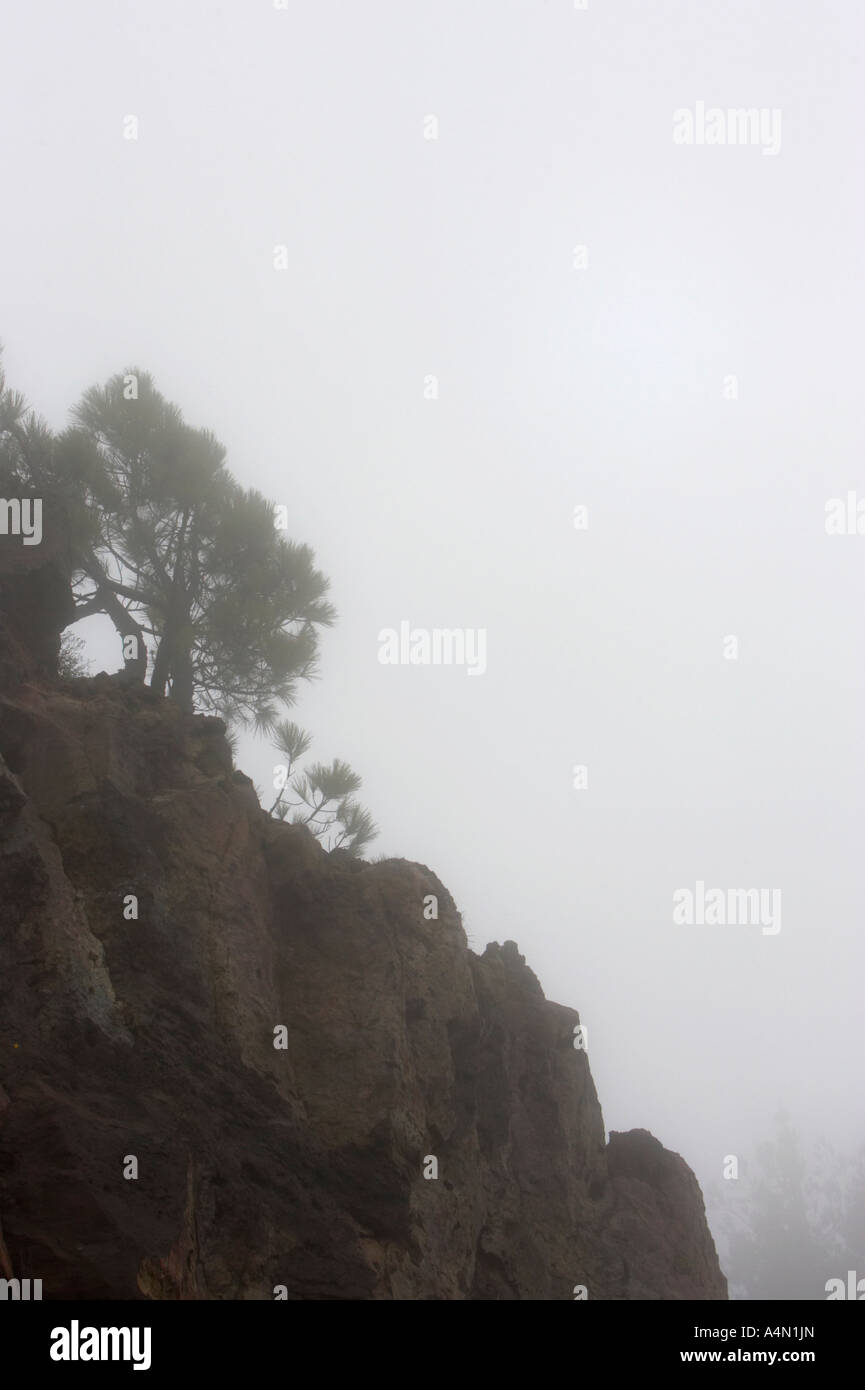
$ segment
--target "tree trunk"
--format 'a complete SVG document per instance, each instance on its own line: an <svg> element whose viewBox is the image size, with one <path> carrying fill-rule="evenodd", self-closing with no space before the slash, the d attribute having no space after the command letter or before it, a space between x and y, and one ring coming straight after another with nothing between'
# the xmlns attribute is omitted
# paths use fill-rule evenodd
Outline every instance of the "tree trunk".
<svg viewBox="0 0 865 1390"><path fill-rule="evenodd" d="M126 673L135 679L145 682L147 666L147 650L142 630L130 613L110 590L100 585L100 594L105 612L111 619L122 638L135 637L137 656L130 658L123 657Z"/></svg>
<svg viewBox="0 0 865 1390"><path fill-rule="evenodd" d="M164 695L170 672L170 635L168 626L166 626L159 643L155 658L150 684L152 689L159 695Z"/></svg>
<svg viewBox="0 0 865 1390"><path fill-rule="evenodd" d="M172 674L170 695L185 710L192 712L194 705L194 690L191 661L184 657L174 668Z"/></svg>

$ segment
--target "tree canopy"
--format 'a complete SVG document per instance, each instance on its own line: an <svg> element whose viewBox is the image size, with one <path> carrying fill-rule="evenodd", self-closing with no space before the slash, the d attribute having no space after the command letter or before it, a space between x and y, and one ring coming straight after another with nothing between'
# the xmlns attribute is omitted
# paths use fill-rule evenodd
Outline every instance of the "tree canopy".
<svg viewBox="0 0 865 1390"><path fill-rule="evenodd" d="M256 490L242 488L225 468L225 450L211 432L186 425L179 408L162 398L148 373L133 368L87 390L73 412L73 425L57 438L28 410L22 397L0 386L0 458L21 483L64 498L71 507L77 608L73 620L105 612L123 639L126 665L161 693L169 693L187 710L197 705L230 721L266 729L274 726L280 706L294 701L297 682L315 673L319 628L332 624L336 613L326 598L329 582L315 567L311 547L284 538L275 527L275 507Z"/></svg>

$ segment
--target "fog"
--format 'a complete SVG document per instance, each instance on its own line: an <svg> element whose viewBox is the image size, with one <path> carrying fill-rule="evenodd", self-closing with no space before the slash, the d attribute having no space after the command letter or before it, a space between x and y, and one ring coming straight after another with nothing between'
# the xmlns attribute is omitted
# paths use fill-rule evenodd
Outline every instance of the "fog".
<svg viewBox="0 0 865 1390"><path fill-rule="evenodd" d="M427 863L453 892L473 948L514 938L549 997L580 1009L607 1129L647 1128L690 1163L704 1186L721 1179L726 1155L749 1156L782 1107L802 1134L847 1150L865 1138L861 1098L862 996L863 535L827 533L827 502L864 490L859 342L863 305L861 153L863 22L852 3L601 3L320 3L316 6L52 0L6 13L0 67L5 186L0 333L8 378L58 430L84 389L133 364L152 372L159 390L225 443L233 475L289 509L288 535L313 547L340 619L322 638L321 679L305 686L291 716L311 732L316 756L349 760L381 832L370 851ZM486 665L382 664L381 631L401 626L485 633ZM674 893L779 889L775 922L674 922ZM702 109L756 108L768 117L748 143L697 141ZM268 795L276 756L266 741L243 737L237 762ZM93 670L120 666L118 639L95 619L86 624ZM674 139L675 112L693 112L692 143Z"/></svg>

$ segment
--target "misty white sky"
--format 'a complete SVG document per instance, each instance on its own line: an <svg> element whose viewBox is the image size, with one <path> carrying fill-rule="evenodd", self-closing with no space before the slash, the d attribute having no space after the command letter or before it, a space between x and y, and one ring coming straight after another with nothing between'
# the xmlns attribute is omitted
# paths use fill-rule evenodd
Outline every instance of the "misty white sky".
<svg viewBox="0 0 865 1390"><path fill-rule="evenodd" d="M8 379L58 428L83 389L134 363L154 373L158 388L225 443L234 475L290 508L290 536L313 545L340 619L322 641L322 675L292 714L314 734L313 754L350 760L383 833L372 849L428 863L454 892L473 946L515 938L550 997L580 1009L607 1128L648 1127L711 1181L728 1153L746 1154L782 1104L802 1129L844 1145L862 1137L864 536L826 536L825 501L865 487L862 447L863 206L861 184L863 19L852 1L736 0L722 5L554 0L287 4L46 0L6 11L0 65L4 166L0 322ZM378 664L378 632L400 624L487 630L487 671ZM673 925L672 892L700 880L712 887L782 889L783 927ZM781 149L673 144L673 111L697 105L781 110ZM275 757L250 741L239 763L264 787ZM98 646L98 666L121 664L112 641ZM573 765L587 765L588 789L572 788ZM723 659L727 635L739 638L739 661ZM273 247L288 247L288 270L274 270ZM574 530L575 505L588 506L588 530ZM123 139L125 116L138 118L138 140ZM424 399L426 376L438 377L439 399Z"/></svg>

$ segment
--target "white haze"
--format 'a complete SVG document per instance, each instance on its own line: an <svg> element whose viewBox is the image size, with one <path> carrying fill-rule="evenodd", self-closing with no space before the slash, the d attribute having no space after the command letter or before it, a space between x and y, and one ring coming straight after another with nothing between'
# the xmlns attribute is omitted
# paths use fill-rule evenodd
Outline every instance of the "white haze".
<svg viewBox="0 0 865 1390"><path fill-rule="evenodd" d="M371 850L428 863L454 893L473 946L515 938L549 997L580 1008L607 1128L647 1127L692 1164L704 1184L720 1177L724 1154L747 1154L783 1105L803 1131L846 1147L861 1138L862 854L865 536L826 536L825 501L865 487L862 447L863 214L860 170L862 19L853 3L733 0L723 5L552 0L290 5L51 0L6 11L0 69L4 164L1 333L8 379L59 429L82 390L133 363L153 372L159 390L224 441L235 477L289 507L290 535L313 546L340 617L322 642L321 681L306 687L292 715L313 733L316 757L344 756L364 778L362 796L383 830ZM487 671L379 664L377 633L400 624L486 630ZM672 113L697 105L781 110L781 149L675 145ZM781 889L783 927L674 925L672 894L701 880L709 887ZM238 762L266 790L275 755L250 739ZM119 648L102 633L94 639L95 669L120 665ZM724 660L726 636L739 638L739 661ZM288 270L274 270L274 246L287 246ZM123 139L125 116L138 117L138 140ZM588 767L588 788L573 789L575 764ZM588 530L573 527L576 505L588 507ZM427 376L438 377L439 399L424 399ZM438 118L438 140L424 139L426 117Z"/></svg>

